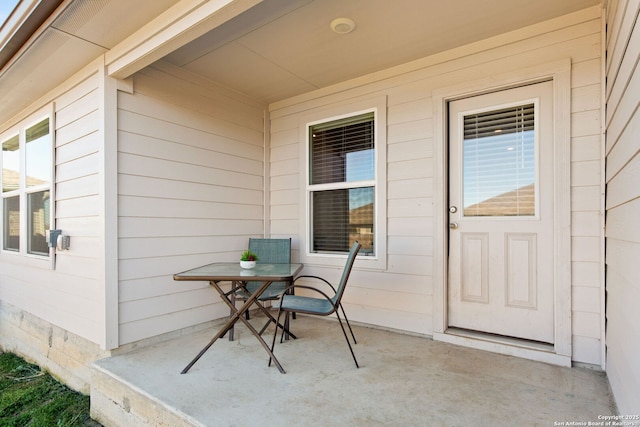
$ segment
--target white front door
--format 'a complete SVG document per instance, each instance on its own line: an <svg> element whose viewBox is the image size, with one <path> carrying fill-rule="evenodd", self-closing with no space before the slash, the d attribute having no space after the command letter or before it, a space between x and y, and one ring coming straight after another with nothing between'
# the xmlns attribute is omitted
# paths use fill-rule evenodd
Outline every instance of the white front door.
<svg viewBox="0 0 640 427"><path fill-rule="evenodd" d="M449 251L448 326L554 344L554 290L553 143L552 139L553 117L553 87L550 81L449 102Z"/></svg>

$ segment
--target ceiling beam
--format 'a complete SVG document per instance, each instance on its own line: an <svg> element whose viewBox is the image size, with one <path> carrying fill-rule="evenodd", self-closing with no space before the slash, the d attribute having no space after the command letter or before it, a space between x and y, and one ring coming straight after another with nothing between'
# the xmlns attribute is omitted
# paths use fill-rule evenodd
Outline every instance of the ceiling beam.
<svg viewBox="0 0 640 427"><path fill-rule="evenodd" d="M108 74L113 77L121 79L126 78L170 53L262 2L264 0L182 0L113 48L105 56Z"/></svg>

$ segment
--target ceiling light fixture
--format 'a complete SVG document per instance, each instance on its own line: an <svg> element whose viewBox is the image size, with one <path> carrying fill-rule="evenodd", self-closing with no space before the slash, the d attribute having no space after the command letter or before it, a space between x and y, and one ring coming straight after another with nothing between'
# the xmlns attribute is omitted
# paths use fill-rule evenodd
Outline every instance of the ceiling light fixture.
<svg viewBox="0 0 640 427"><path fill-rule="evenodd" d="M330 26L333 31L339 34L346 34L351 32L355 29L356 25L354 21L348 18L336 18L331 22Z"/></svg>

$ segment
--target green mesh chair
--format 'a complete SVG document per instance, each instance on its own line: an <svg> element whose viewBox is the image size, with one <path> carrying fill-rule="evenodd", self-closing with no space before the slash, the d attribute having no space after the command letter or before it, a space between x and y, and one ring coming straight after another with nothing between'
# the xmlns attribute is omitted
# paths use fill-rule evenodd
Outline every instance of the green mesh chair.
<svg viewBox="0 0 640 427"><path fill-rule="evenodd" d="M327 316L335 313L357 368L359 368L357 360L343 324L339 311L341 311L345 321L351 333L354 343L357 344L353 331L350 325L343 307L341 301L350 273L358 252L362 245L356 241L351 248L339 283L337 289L329 282L321 277L302 275L295 278L294 283L289 289L281 294L281 299L274 306L279 311L275 322L280 322L280 317L284 312L287 318L290 313L298 312L304 314L322 316ZM320 280L330 287L333 291L334 295L330 296L321 290L314 287L302 285L296 285L295 282L301 278L307 278ZM301 296L287 293L288 290L297 288L310 290L318 294L318 297L313 297ZM271 350L273 352L278 331L276 327L272 343Z"/></svg>
<svg viewBox="0 0 640 427"><path fill-rule="evenodd" d="M252 252L258 255L258 264L262 263L277 264L281 263L288 264L291 262L291 239L250 238L248 249ZM260 331L260 336L272 322L276 323L276 319L271 315L263 303L271 300L277 300L290 283L284 282L273 282L269 286L260 296L255 303L259 308L268 318L267 322ZM242 284L232 296L233 303L237 299L245 300L262 285L262 282L256 281L247 281ZM233 328L229 332L229 340L233 340ZM250 318L249 311L246 311L246 319ZM287 336L295 337L294 335L287 332Z"/></svg>

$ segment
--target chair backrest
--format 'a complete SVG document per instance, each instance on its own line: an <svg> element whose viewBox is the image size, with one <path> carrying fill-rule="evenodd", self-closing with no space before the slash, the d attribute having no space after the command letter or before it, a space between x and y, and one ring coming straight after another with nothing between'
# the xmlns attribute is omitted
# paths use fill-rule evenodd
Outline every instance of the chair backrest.
<svg viewBox="0 0 640 427"><path fill-rule="evenodd" d="M257 263L283 263L287 264L291 262L291 238L283 239L274 239L250 238L248 249L258 255L258 259Z"/></svg>
<svg viewBox="0 0 640 427"><path fill-rule="evenodd" d="M340 302L346 286L351 270L356 258L357 254L361 248L361 244L356 240L351 247L346 262L340 281L336 290L336 295L331 299L336 307Z"/></svg>

